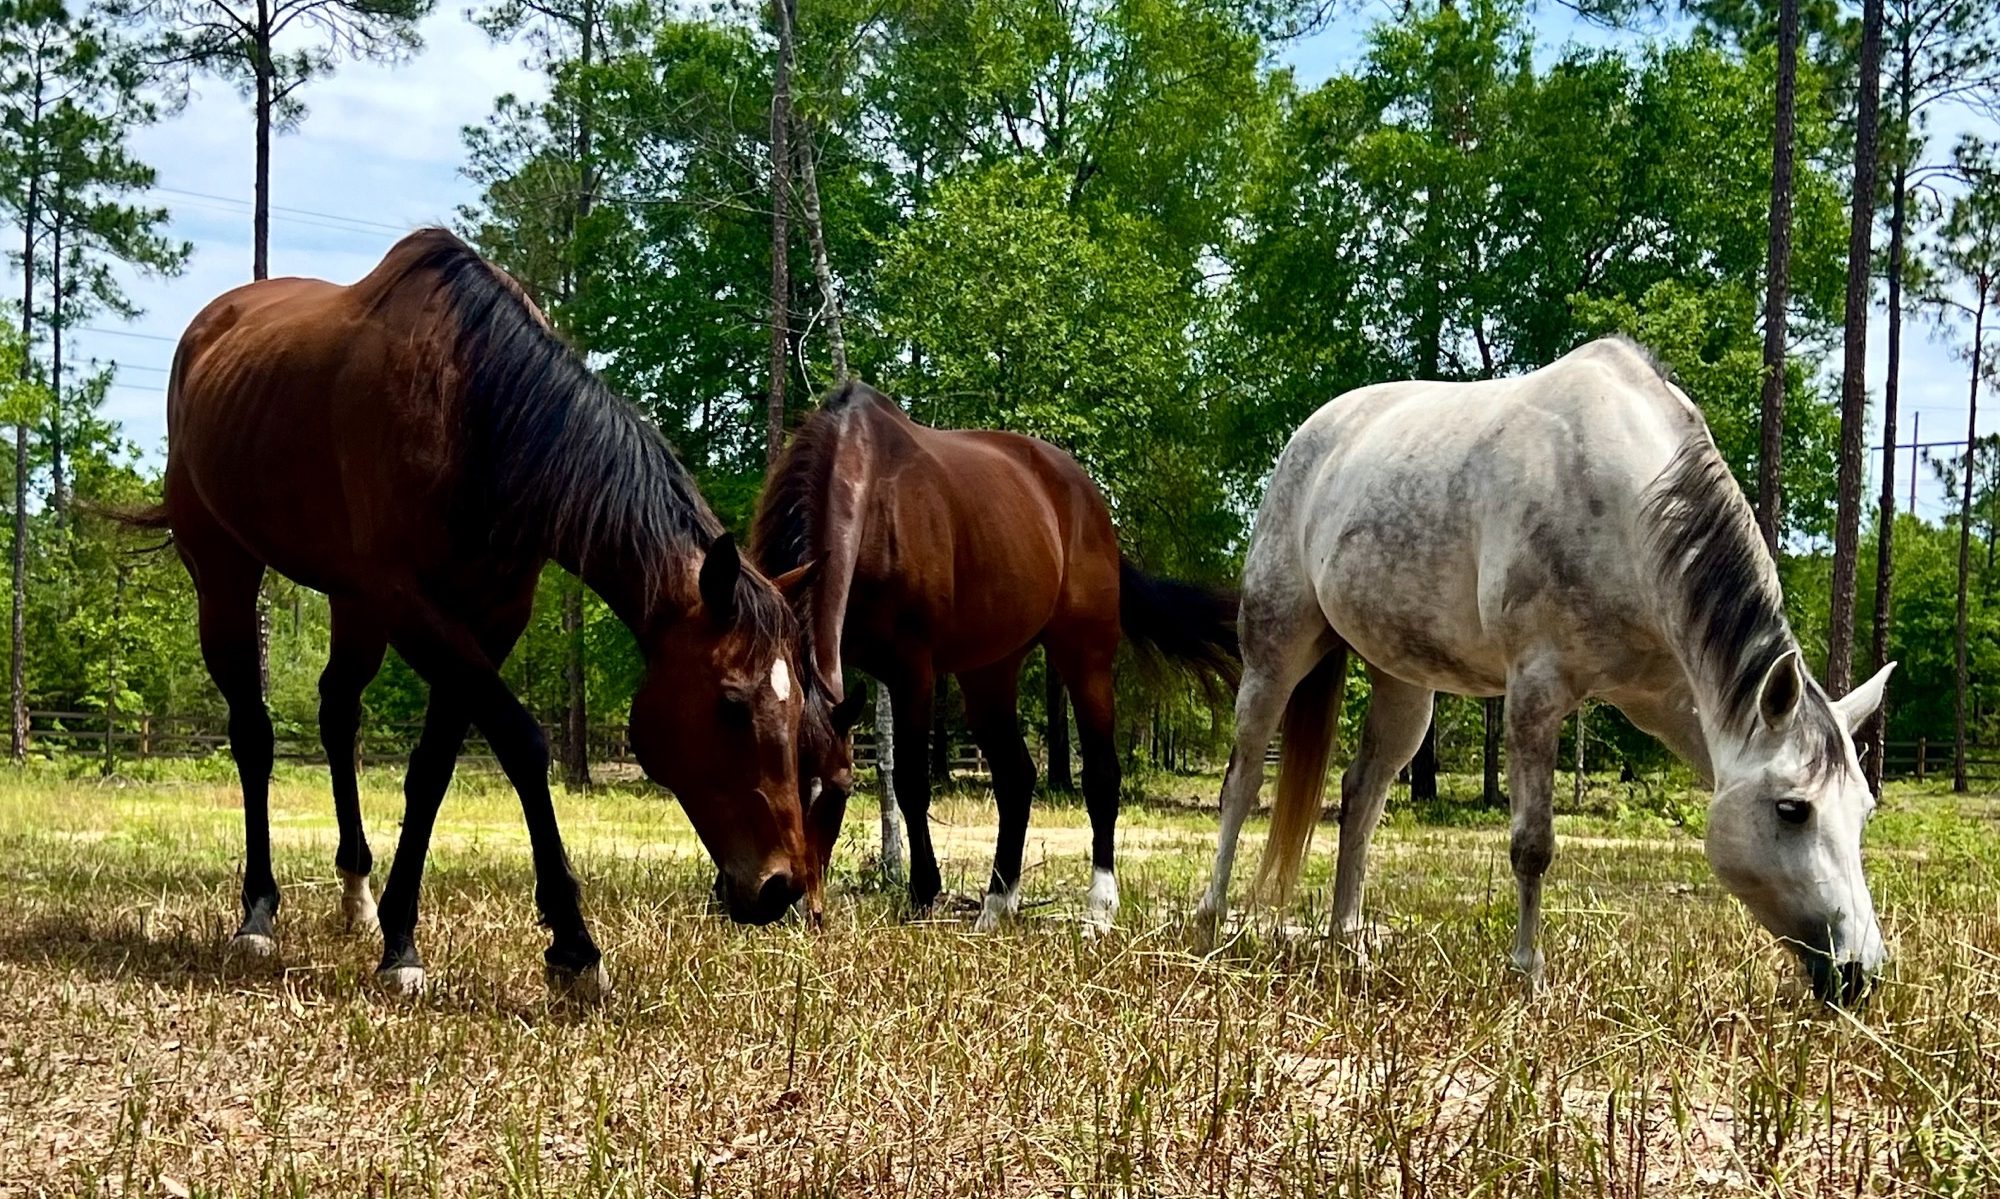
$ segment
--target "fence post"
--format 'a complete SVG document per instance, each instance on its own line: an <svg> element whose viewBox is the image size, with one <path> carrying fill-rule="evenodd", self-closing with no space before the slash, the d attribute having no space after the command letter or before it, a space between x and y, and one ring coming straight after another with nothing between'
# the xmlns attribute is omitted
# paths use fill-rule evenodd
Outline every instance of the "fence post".
<svg viewBox="0 0 2000 1199"><path fill-rule="evenodd" d="M1920 735L1917 742L1916 752L1915 777L1918 782L1922 782L1926 775L1926 767L1927 739Z"/></svg>

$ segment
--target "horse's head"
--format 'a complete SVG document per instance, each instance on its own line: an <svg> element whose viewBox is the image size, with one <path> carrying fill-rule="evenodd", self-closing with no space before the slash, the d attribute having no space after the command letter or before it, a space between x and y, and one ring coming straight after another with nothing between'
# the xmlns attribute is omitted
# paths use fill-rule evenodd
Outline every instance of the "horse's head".
<svg viewBox="0 0 2000 1199"><path fill-rule="evenodd" d="M1748 735L1713 747L1716 786L1707 821L1706 853L1719 878L1769 930L1800 955L1822 1000L1849 1003L1862 996L1887 955L1862 866L1861 835L1875 803L1851 742L1851 732L1877 710L1893 663L1840 700L1832 701L1804 674L1796 650L1788 650L1763 674Z"/></svg>
<svg viewBox="0 0 2000 1199"><path fill-rule="evenodd" d="M675 792L719 870L718 890L732 918L743 923L767 923L780 917L801 895L817 895L822 875L806 839L798 771L801 724L806 704L786 607L770 582L743 567L732 540L725 535L709 549L698 574L699 609L684 618L664 622L641 638L647 669L632 706L630 737L633 750L646 775Z"/></svg>

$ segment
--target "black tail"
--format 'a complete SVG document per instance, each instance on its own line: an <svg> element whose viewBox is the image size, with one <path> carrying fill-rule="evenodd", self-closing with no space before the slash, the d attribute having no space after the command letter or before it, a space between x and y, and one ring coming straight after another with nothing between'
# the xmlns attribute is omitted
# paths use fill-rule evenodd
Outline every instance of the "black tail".
<svg viewBox="0 0 2000 1199"><path fill-rule="evenodd" d="M1209 682L1221 682L1233 690L1240 680L1241 660L1237 626L1239 602L1237 593L1146 575L1122 555L1120 561L1120 622L1125 636L1137 649L1179 662Z"/></svg>
<svg viewBox="0 0 2000 1199"><path fill-rule="evenodd" d="M72 501L76 511L83 515L109 521L127 528L166 532L166 540L136 548L130 552L136 554L153 553L173 545L171 523L164 503L141 505L95 502L78 499Z"/></svg>

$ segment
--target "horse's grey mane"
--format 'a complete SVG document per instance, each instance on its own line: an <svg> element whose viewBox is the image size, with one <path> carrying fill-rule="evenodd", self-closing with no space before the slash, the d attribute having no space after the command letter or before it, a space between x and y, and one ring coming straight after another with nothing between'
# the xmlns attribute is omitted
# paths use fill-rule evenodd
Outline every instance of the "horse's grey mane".
<svg viewBox="0 0 2000 1199"><path fill-rule="evenodd" d="M1644 505L1652 524L1653 565L1662 594L1671 597L1682 632L1693 642L1693 656L1715 686L1720 708L1716 714L1728 729L1747 736L1756 719L1761 683L1778 658L1798 647L1784 614L1776 573L1751 511L1724 460L1704 432L1690 437L1645 492ZM1797 716L1810 748L1810 769L1817 774L1831 773L1843 760L1844 732L1820 689L1808 682Z"/></svg>
<svg viewBox="0 0 2000 1199"><path fill-rule="evenodd" d="M1677 381L1671 368L1660 359L1650 348L1625 333L1617 333L1609 336L1608 340L1631 352L1643 362L1661 382L1678 386Z"/></svg>

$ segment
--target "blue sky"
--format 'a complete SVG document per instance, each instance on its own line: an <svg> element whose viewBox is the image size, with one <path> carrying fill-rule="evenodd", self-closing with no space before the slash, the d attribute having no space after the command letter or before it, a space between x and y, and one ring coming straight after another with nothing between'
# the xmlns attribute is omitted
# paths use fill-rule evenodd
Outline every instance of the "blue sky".
<svg viewBox="0 0 2000 1199"><path fill-rule="evenodd" d="M399 67L349 63L305 92L310 114L299 129L274 141L271 271L349 281L366 272L398 234L416 225L448 222L473 191L458 169L463 157L460 129L485 119L497 94L539 92L539 78L524 66L525 47L493 43L450 5L424 23L425 50ZM209 79L180 113L139 136L136 151L159 171L157 201L171 210L173 232L196 246L188 271L174 280L134 279L128 291L147 311L130 325L96 324L71 339L78 352L120 365L106 411L153 454L164 444L163 383L174 341L196 311L215 295L248 279L250 267L251 126L247 106L230 87ZM1913 420L1921 420L1924 440L1963 438L1966 409L1965 368L1927 325L1909 324L1905 339L1905 374L1899 442L1908 443ZM1363 21L1394 15L1380 0L1360 5L1361 20L1341 20L1283 55L1308 85L1354 62L1360 53ZM1544 49L1576 39L1597 44L1629 38L1554 17L1544 10ZM1949 500L1926 467L1919 474L1919 510L1935 519ZM1878 397L1884 358L1884 322L1879 311L1871 326L1871 387ZM2000 428L2000 395L1980 420L1982 435ZM1907 496L1908 451L1899 459L1899 489ZM1939 129L1938 145L1949 143L1954 124Z"/></svg>

